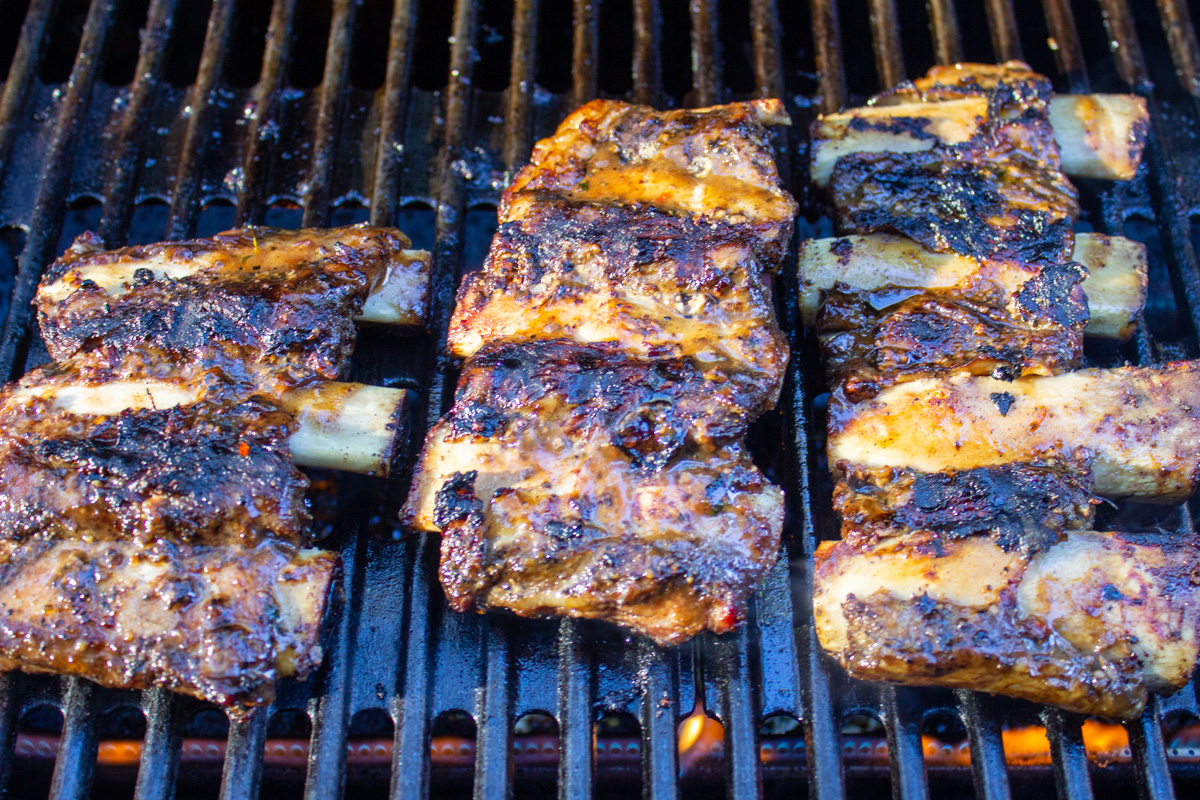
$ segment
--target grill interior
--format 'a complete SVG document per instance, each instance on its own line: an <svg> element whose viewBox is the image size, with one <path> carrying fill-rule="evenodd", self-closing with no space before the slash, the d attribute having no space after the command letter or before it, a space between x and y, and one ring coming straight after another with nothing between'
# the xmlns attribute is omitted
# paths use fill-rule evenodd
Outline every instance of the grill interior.
<svg viewBox="0 0 1200 800"><path fill-rule="evenodd" d="M1127 186L1081 182L1084 226L1145 241L1151 252L1151 298L1145 321L1128 345L1088 345L1091 366L1200 357L1199 142L1200 51L1185 0L929 0L924 4L891 0L750 0L456 0L277 0L272 4L172 0L0 0L0 317L0 372L8 379L47 359L28 305L41 270L84 228L98 231L109 246L209 234L237 224L320 225L363 221L396 225L435 254L434 309L428 333L364 330L355 359L355 380L416 390L423 401L414 428L422 432L450 401L456 366L440 352L460 274L480 265L494 228L498 194L532 147L572 108L598 95L666 106L703 105L757 96L783 96L796 124L776 141L781 172L802 205L799 237L833 233L807 177L807 126L818 111L836 109L942 61L1024 58L1065 91L1136 91L1150 98L1152 129L1147 164ZM1194 683L1128 725L1129 758L1105 768L1088 759L1078 717L990 696L850 682L822 656L811 627L809 556L816 541L837 536L823 451L823 381L813 338L798 327L795 279L786 266L778 282L780 317L794 352L784 399L751 433L757 462L789 493L785 555L756 595L749 625L735 633L666 650L603 625L449 613L434 577L437 538L401 536L394 516L408 487L407 466L390 482L335 474L315 476L315 510L346 563L345 594L328 624L326 664L309 682L284 684L276 705L232 726L214 708L164 692L117 692L77 679L0 675L0 785L15 797L77 798L119 790L139 798L210 796L245 798L281 791L324 799L346 791L395 796L680 796L700 789L737 798L800 793L822 798L891 791L894 797L1050 795L1066 798L1186 795L1200 787L1196 762L1171 741L1171 729L1198 714ZM1104 512L1098 525L1194 534L1190 508L1123 505ZM1006 764L1002 732L1009 723L1047 726L1051 764L1029 768ZM723 741L703 758L679 754L679 724L698 704L722 723ZM927 761L922 732L963 740L970 766Z"/></svg>

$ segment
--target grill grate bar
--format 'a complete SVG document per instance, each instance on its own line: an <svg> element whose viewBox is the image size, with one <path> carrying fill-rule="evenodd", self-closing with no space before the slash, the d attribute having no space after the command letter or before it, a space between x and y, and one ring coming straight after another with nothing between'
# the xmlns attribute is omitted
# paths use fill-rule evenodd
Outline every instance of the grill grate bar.
<svg viewBox="0 0 1200 800"><path fill-rule="evenodd" d="M1131 750L1141 796L1149 800L1173 800L1175 794L1166 758L1166 752L1160 723L1161 713L1161 702L1157 696L1151 696L1144 714L1139 719L1125 724L1129 734Z"/></svg>
<svg viewBox="0 0 1200 800"><path fill-rule="evenodd" d="M809 771L810 795L818 800L835 800L846 796L840 749L839 724L836 702L832 694L828 661L817 639L811 609L805 614L802 673L807 679L802 686L803 691L806 752ZM812 597L811 558L803 588L798 590Z"/></svg>
<svg viewBox="0 0 1200 800"><path fill-rule="evenodd" d="M1063 800L1090 800L1093 794L1089 772L1089 762L1082 736L1081 723L1076 719L1059 710L1049 710L1042 714L1051 748L1051 755L1059 798Z"/></svg>
<svg viewBox="0 0 1200 800"><path fill-rule="evenodd" d="M176 710L182 699L173 693L163 689L156 689L143 692L143 707L146 719L146 729L134 796L136 800L171 800L174 796L182 743L182 715Z"/></svg>
<svg viewBox="0 0 1200 800"><path fill-rule="evenodd" d="M781 35L776 0L753 0L751 5L755 76L756 82L756 95L761 98L783 98L785 95L781 57ZM782 168L780 174L787 174Z"/></svg>
<svg viewBox="0 0 1200 800"><path fill-rule="evenodd" d="M998 61L1024 60L1023 51L1018 32L1012 0L986 0L986 8L994 55Z"/></svg>
<svg viewBox="0 0 1200 800"><path fill-rule="evenodd" d="M0 796L7 796L7 785L12 770L17 719L20 702L18 691L20 676L15 673L2 673L0 677Z"/></svg>
<svg viewBox="0 0 1200 800"><path fill-rule="evenodd" d="M1184 88L1194 96L1200 96L1200 47L1187 5L1184 0L1157 0L1163 27L1176 68L1177 74Z"/></svg>
<svg viewBox="0 0 1200 800"><path fill-rule="evenodd" d="M634 38L632 76L634 88L633 95L634 102L652 105L658 105L661 101L661 68L659 56L659 29L661 22L661 16L658 0L637 0L634 4Z"/></svg>
<svg viewBox="0 0 1200 800"><path fill-rule="evenodd" d="M895 0L870 0L870 18L876 65L880 83L883 87L892 87L904 79L904 69L903 54L896 11Z"/></svg>
<svg viewBox="0 0 1200 800"><path fill-rule="evenodd" d="M461 252L461 231L464 209L463 174L455 165L464 147L463 137L469 123L473 43L475 32L475 8L472 0L457 0L454 11L449 79L445 97L445 122L442 148L438 158L438 199L429 331L435 345L430 349L431 365L424 424L414 429L423 432L433 425L450 400L449 381L453 373L453 362L440 346L445 337L454 306L457 270ZM417 555L412 572L409 626L406 634L405 676L402 712L396 733L392 780L392 797L425 797L429 792L429 715L433 681L430 673L432 652L430 610L432 603L432 592L426 572L437 560L437 541L429 534L420 534L416 543Z"/></svg>
<svg viewBox="0 0 1200 800"><path fill-rule="evenodd" d="M479 723L477 736L474 793L476 800L511 797L513 788L511 780L512 734L508 721L512 712L509 646L507 629L495 620L485 621L486 661L486 678L487 686L480 714L475 715Z"/></svg>
<svg viewBox="0 0 1200 800"><path fill-rule="evenodd" d="M342 602L338 603L326 624L332 633L325 638L325 662L314 680L313 696L308 705L312 728L304 796L313 800L339 796L344 786L348 730L351 668L349 649L355 638L356 623L361 606L359 594L362 586L364 526L363 509L367 507L363 497L363 480L357 476L346 476L339 487L337 510L340 530L350 529L349 540L340 548L343 561Z"/></svg>
<svg viewBox="0 0 1200 800"><path fill-rule="evenodd" d="M1005 800L1011 797L1001 734L1001 727L994 714L995 698L977 693L955 689L961 714L968 734L970 757L976 796L980 800Z"/></svg>
<svg viewBox="0 0 1200 800"><path fill-rule="evenodd" d="M1148 75L1141 48L1129 5L1123 0L1100 0L1103 20L1111 43L1117 46L1109 48L1114 56L1118 73L1123 82L1143 93L1149 93Z"/></svg>
<svg viewBox="0 0 1200 800"><path fill-rule="evenodd" d="M330 223L330 182L336 150L336 138L343 115L338 111L345 105L342 101L346 88L349 41L360 0L336 0L326 53L324 73L320 89L318 113L312 160L310 164L303 199L303 226L308 227L323 227Z"/></svg>
<svg viewBox="0 0 1200 800"><path fill-rule="evenodd" d="M532 143L532 113L531 94L534 82L535 64L536 23L538 10L538 0L519 0L514 4L512 50L503 154L504 165L511 174L527 159Z"/></svg>
<svg viewBox="0 0 1200 800"><path fill-rule="evenodd" d="M953 0L926 0L930 18L930 28L933 38L937 63L948 64L963 61L962 49L957 18Z"/></svg>
<svg viewBox="0 0 1200 800"><path fill-rule="evenodd" d="M178 0L156 0L149 11L129 100L122 118L116 151L118 155L111 170L98 233L107 247L125 243L136 190L139 159L145 139L144 135L165 64Z"/></svg>
<svg viewBox="0 0 1200 800"><path fill-rule="evenodd" d="M574 7L573 82L573 105L577 107L598 95L596 66L598 50L598 30L595 3L591 0L575 0Z"/></svg>
<svg viewBox="0 0 1200 800"><path fill-rule="evenodd" d="M730 635L718 638L708 635L709 660L716 672L715 676L718 689L718 708L724 728L726 751L727 792L733 800L761 797L762 789L761 772L756 737L758 710L751 687L750 646L748 628L743 626ZM786 552L780 555L786 559Z"/></svg>
<svg viewBox="0 0 1200 800"><path fill-rule="evenodd" d="M204 154L210 144L218 87L229 47L234 20L235 4L232 0L217 0L211 9L198 75L189 98L193 111L188 125L176 174L166 233L166 239L190 239L195 234L198 197L203 178Z"/></svg>
<svg viewBox="0 0 1200 800"><path fill-rule="evenodd" d="M47 166L40 180L28 237L18 263L8 315L0 345L0 375L5 381L17 376L24 357L19 351L27 341L32 320L31 304L43 265L55 257L60 232L76 139L92 96L92 87L101 63L100 57L116 10L116 0L94 0L90 8L69 83L62 99L45 159Z"/></svg>
<svg viewBox="0 0 1200 800"><path fill-rule="evenodd" d="M21 128L17 121L23 110L33 82L46 36L47 23L58 4L58 0L35 0L27 12L11 67L5 82L3 93L0 97L0 180L4 177L5 170L14 143Z"/></svg>
<svg viewBox="0 0 1200 800"><path fill-rule="evenodd" d="M1169 140L1169 132L1162 127L1164 113L1160 103L1148 97L1152 131L1148 138L1145 160L1149 163L1151 198L1158 212L1157 219L1161 240L1173 275L1178 281L1177 293L1181 291L1194 336L1200 329L1200 262L1190 236L1189 224L1175 189L1183 184L1182 176L1177 174L1174 163L1164 151L1163 143Z"/></svg>
<svg viewBox="0 0 1200 800"><path fill-rule="evenodd" d="M429 778L428 740L427 736L431 681L430 670L431 651L429 609L431 605L431 593L425 567L431 560L423 555L434 545L429 535L423 533L411 545L413 552L409 600L409 617L404 639L405 652L403 692L395 732L394 757L391 777L390 798L421 798L428 796Z"/></svg>
<svg viewBox="0 0 1200 800"><path fill-rule="evenodd" d="M220 800L255 800L258 796L263 764L263 751L265 743L269 711L263 707L250 712L245 719L231 721L224 758L221 789L219 796Z"/></svg>
<svg viewBox="0 0 1200 800"><path fill-rule="evenodd" d="M594 782L593 726L591 717L592 677L592 653L583 643L578 621L566 619L559 624L558 637L558 698L556 714L560 728L559 794L560 800L582 800L592 797Z"/></svg>
<svg viewBox="0 0 1200 800"><path fill-rule="evenodd" d="M243 183L236 200L235 225L261 224L265 213L264 194L264 183L274 148L272 144L277 137L263 135L270 127L278 125L277 118L280 112L278 99L284 83L286 67L290 60L294 20L297 0L275 0L272 9L259 77L254 94L254 111L246 137L247 144L242 165Z"/></svg>
<svg viewBox="0 0 1200 800"><path fill-rule="evenodd" d="M63 728L50 791L50 800L84 800L90 793L97 753L97 740L95 728L95 710L93 700L96 686L83 678L71 677L64 680L65 689L62 702L63 716Z"/></svg>
<svg viewBox="0 0 1200 800"><path fill-rule="evenodd" d="M715 0L690 0L691 28L691 55L693 86L696 105L707 106L719 103L722 92L720 54L717 43Z"/></svg>
<svg viewBox="0 0 1200 800"><path fill-rule="evenodd" d="M1043 0L1043 7L1051 37L1056 45L1053 49L1058 69L1066 75L1071 92L1085 92L1088 82L1086 65L1073 14L1068 0Z"/></svg>
<svg viewBox="0 0 1200 800"><path fill-rule="evenodd" d="M929 791L924 768L922 740L920 729L921 705L912 691L906 688L889 685L883 688L883 705L881 717L886 724L893 797L899 800L920 800L929 798Z"/></svg>
<svg viewBox="0 0 1200 800"><path fill-rule="evenodd" d="M842 66L841 41L836 0L810 0L810 8L812 16L813 38L819 84L819 110L824 113L836 112L843 105L846 92L845 76Z"/></svg>
<svg viewBox="0 0 1200 800"><path fill-rule="evenodd" d="M657 800L672 800L678 796L677 778L678 774L676 708L669 664L671 655L663 649L643 639L639 644L642 667L639 681L642 685L641 720L644 795Z"/></svg>
<svg viewBox="0 0 1200 800"><path fill-rule="evenodd" d="M371 197L371 223L377 225L393 225L395 218L395 209L403 163L403 148L404 130L407 116L413 30L417 20L416 3L412 0L395 0L389 32L388 62L384 87L379 139L375 161L373 190Z"/></svg>

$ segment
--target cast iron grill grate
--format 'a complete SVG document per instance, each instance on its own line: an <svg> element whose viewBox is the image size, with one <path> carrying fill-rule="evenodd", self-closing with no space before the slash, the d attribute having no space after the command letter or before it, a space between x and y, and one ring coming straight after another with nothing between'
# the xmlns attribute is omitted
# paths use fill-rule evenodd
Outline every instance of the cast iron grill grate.
<svg viewBox="0 0 1200 800"><path fill-rule="evenodd" d="M1132 344L1089 349L1096 366L1200 356L1199 182L1200 52L1185 0L983 0L841 0L779 3L775 0L541 0L354 0L236 3L232 0L0 0L0 316L0 371L7 380L46 358L28 306L41 269L85 223L110 244L190 236L248 222L315 225L360 220L399 225L435 253L434 313L427 333L363 332L355 379L418 390L428 424L448 403L456 366L440 351L460 274L478 265L494 227L494 207L508 175L572 107L600 94L660 105L703 105L754 96L783 96L796 124L776 141L780 167L802 205L801 237L831 230L806 176L806 129L814 114L851 102L940 61L1025 58L1068 91L1136 91L1149 97L1153 120L1147 165L1129 186L1083 184L1084 220L1096 229L1146 240L1153 255L1152 305ZM514 720L532 710L555 717L558 741L546 771L566 799L614 792L594 739L599 714L625 713L641 731L632 787L655 799L681 795L677 724L699 703L724 724L724 793L741 799L776 790L839 798L871 776L843 760L842 720L854 712L874 715L885 727L890 766L873 775L898 798L921 798L940 788L1003 799L1028 776L1006 765L1001 732L1007 718L1039 721L1048 728L1053 766L1035 786L1064 798L1084 798L1136 784L1143 796L1160 799L1197 783L1195 769L1169 759L1161 722L1167 714L1198 714L1194 684L1128 726L1133 771L1090 766L1077 717L982 695L891 688L848 681L821 656L810 626L808 556L816 540L836 535L822 456L822 380L812 339L797 327L795 279L785 271L779 281L781 318L795 352L784 401L753 433L758 462L789 491L788 551L759 591L748 627L668 651L601 625L448 613L434 578L436 538L398 538L393 516L407 487L407 473L387 482L331 476L319 500L346 566L345 598L330 619L326 665L309 682L283 685L277 705L227 727L215 711L165 692L115 692L78 679L0 675L0 786L14 796L84 797L122 783L139 798L187 797L205 776L184 748L185 733L225 739L210 766L224 799L258 795L269 731L309 738L290 778L268 773L268 787L303 785L306 797L333 797L366 779L347 747L363 729L391 738L390 768L372 776L394 797L417 797L458 788L486 798L534 792L531 768L514 769ZM961 718L970 751L970 771L925 769L922 722L946 713ZM40 781L16 747L20 722L48 708L62 712L54 766ZM139 768L114 776L97 769L98 741L129 713L141 745ZM786 769L762 758L761 722L780 713L801 721L805 747ZM434 770L430 735L456 721L474 735L473 761ZM1191 535L1190 507L1157 510L1125 506L1110 512L1112 525L1153 525Z"/></svg>

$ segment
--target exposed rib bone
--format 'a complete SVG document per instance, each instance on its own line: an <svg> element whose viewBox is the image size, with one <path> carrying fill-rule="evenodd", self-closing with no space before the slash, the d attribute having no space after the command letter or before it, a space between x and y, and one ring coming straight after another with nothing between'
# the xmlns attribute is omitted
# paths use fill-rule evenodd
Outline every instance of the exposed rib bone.
<svg viewBox="0 0 1200 800"><path fill-rule="evenodd" d="M295 463L302 466L339 469L361 473L386 476L399 447L403 447L405 422L409 400L409 390L385 388L355 383L327 382L290 391L282 398L282 406L298 420L299 428L289 439ZM160 380L133 380L63 387L23 387L13 390L13 399L54 396L54 407L81 415L114 415L126 410L153 408L160 409L197 402L201 396L199 386Z"/></svg>
<svg viewBox="0 0 1200 800"><path fill-rule="evenodd" d="M1200 362L1178 362L1162 366L1083 370L1050 377L1030 377L1008 382L987 377L956 376L945 380L920 379L886 388L869 401L853 405L836 395L830 405L828 449L830 465L842 463L870 467L908 467L926 473L1018 462L1034 463L1081 458L1091 463L1096 493L1111 497L1134 497L1163 502L1183 501L1195 490L1200 474Z"/></svg>
<svg viewBox="0 0 1200 800"><path fill-rule="evenodd" d="M814 605L816 629L821 642L855 677L911 684L961 687L1002 693L1109 718L1133 718L1141 712L1149 691L1171 694L1187 682L1196 660L1199 615L1196 609L1197 589L1189 578L1197 562L1190 543L1166 542L1123 534L1074 531L1049 548L1028 557L1016 550L1005 551L986 535L935 544L894 540L863 549L846 542L825 542L817 549Z"/></svg>
<svg viewBox="0 0 1200 800"><path fill-rule="evenodd" d="M970 139L986 116L987 100L980 96L938 102L867 106L820 117L815 126L811 172L813 183L826 188L837 159L855 152L917 152L931 149L936 143L957 144ZM1070 176L1119 180L1132 178L1140 161L1145 142L1147 113L1144 99L1131 95L1057 95L1049 102L1049 116L1061 153L1063 172Z"/></svg>
<svg viewBox="0 0 1200 800"><path fill-rule="evenodd" d="M209 262L201 258L188 261L174 260L161 252L138 261L88 262L65 273L62 277L39 288L38 301L43 304L62 303L85 281L91 281L110 298L120 297L136 285L137 273L141 270L149 270L155 279L178 280L212 267ZM419 287L427 278L427 273L409 268L411 263L428 261L430 253L420 250L404 250L400 261L390 264L380 281L372 290L361 311L354 319L358 321L403 325L419 324L423 310L413 299L423 297Z"/></svg>
<svg viewBox="0 0 1200 800"><path fill-rule="evenodd" d="M1002 286L1008 294L1016 292L1033 274L1013 264L982 263L972 258L949 253L931 253L909 238L887 234L870 234L802 241L798 257L801 311L806 325L815 325L821 292L841 283L858 290L873 291L889 287L932 289L967 288L982 282ZM1076 234L1073 259L1087 268L1091 274L1083 283L1090 314L1086 334L1107 338L1126 339L1133 333L1147 296L1147 265L1145 247L1134 240L1095 233Z"/></svg>

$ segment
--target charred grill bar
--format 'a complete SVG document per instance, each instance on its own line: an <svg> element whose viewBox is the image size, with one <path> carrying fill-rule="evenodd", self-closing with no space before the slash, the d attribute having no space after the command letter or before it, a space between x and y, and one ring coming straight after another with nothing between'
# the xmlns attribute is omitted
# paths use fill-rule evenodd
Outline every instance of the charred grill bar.
<svg viewBox="0 0 1200 800"><path fill-rule="evenodd" d="M418 391L423 401L421 432L448 406L457 366L441 352L460 274L481 260L500 190L533 145L574 107L599 93L642 102L697 105L754 97L784 97L796 125L777 139L778 167L801 203L801 235L829 236L818 220L820 193L807 183L807 128L817 110L832 111L947 59L1028 59L1064 92L1137 92L1147 97L1153 119L1147 165L1129 187L1083 185L1085 217L1100 232L1143 239L1151 246L1151 302L1130 344L1089 349L1089 367L1200 356L1200 269L1191 232L1200 196L1195 176L1200 150L1186 132L1200 114L1200 51L1184 0L1014 3L986 1L987 28L958 21L983 13L972 3L813 0L809 3L618 0L435 2L276 1L260 14L252 4L182 0L33 0L0 4L10 35L0 49L0 241L24 241L9 265L0 244L0 282L14 271L0 351L0 372L10 380L45 359L30 305L41 270L64 249L60 236L78 197L100 200L92 225L108 247L125 245L135 216L148 200L169 204L160 239L210 234L206 213L239 223L330 224L346 217L422 231L435 259L430 330L421 336L370 330L361 337L353 380ZM392 518L409 479L340 478L331 540L346 561L345 597L329 621L325 667L305 684L284 684L276 705L230 727L223 768L222 797L257 797L271 716L297 709L312 721L305 796L336 797L345 780L352 717L377 708L395 724L390 787L393 797L424 797L431 788L430 734L450 710L475 718L474 792L481 798L513 792L513 722L526 711L547 711L558 720L558 794L583 798L604 784L592 741L598 712L623 712L641 723L641 787L652 798L680 796L677 725L699 699L724 725L726 792L733 798L755 797L764 790L758 730L764 716L782 713L800 719L806 742L803 774L812 797L840 798L856 775L843 763L840 725L850 712L875 713L886 728L893 796L920 799L941 779L922 760L922 722L932 712L951 711L965 723L976 794L990 799L1011 795L1000 733L1007 714L1035 716L1048 728L1058 796L1083 799L1111 778L1088 764L1077 717L985 696L848 683L821 653L811 626L811 552L834 531L823 452L822 379L812 337L803 333L794 272L784 262L779 314L794 353L780 413L761 421L755 457L788 491L787 556L760 588L748 627L669 650L598 625L454 615L435 583L437 539L391 540ZM19 720L33 707L60 708L64 723L49 794L56 798L85 797L91 789L106 714L123 706L141 707L147 722L135 796L163 799L192 777L179 771L184 726L200 704L164 692L114 693L81 680L17 676L0 677L0 785L26 774L13 748ZM1161 720L1169 712L1198 713L1194 684L1128 726L1137 783L1146 797L1171 797L1173 781L1196 780L1168 761ZM1186 506L1152 521L1184 535L1193 529ZM1120 509L1112 518L1141 525L1137 509Z"/></svg>

